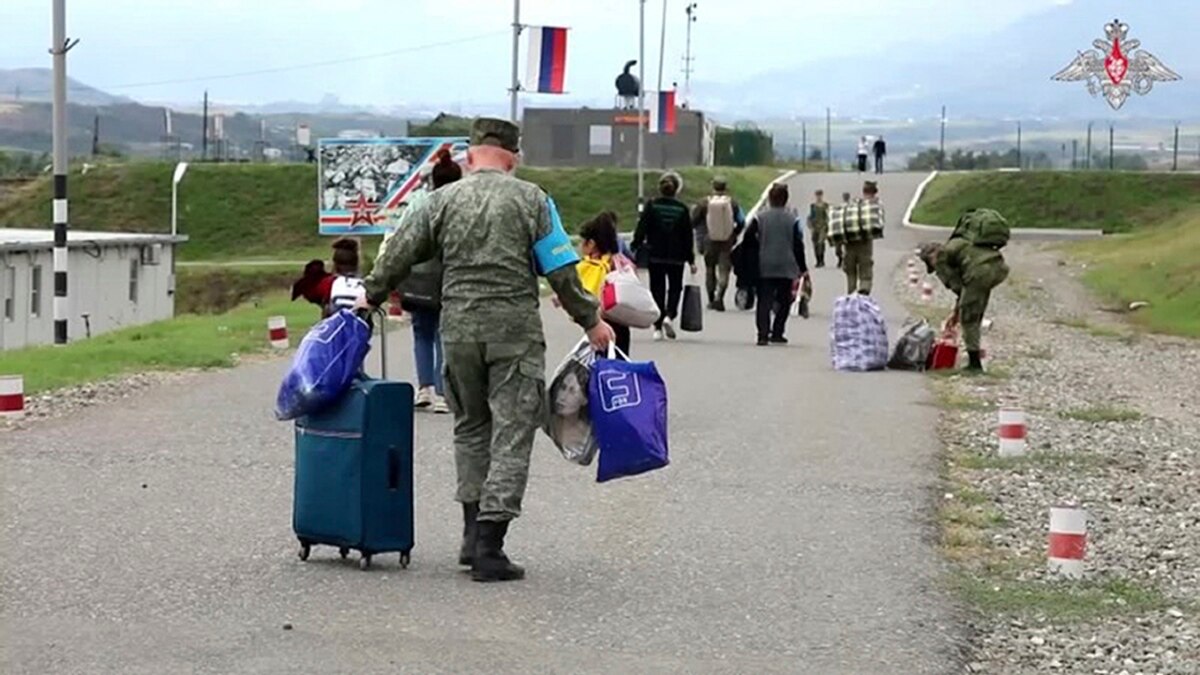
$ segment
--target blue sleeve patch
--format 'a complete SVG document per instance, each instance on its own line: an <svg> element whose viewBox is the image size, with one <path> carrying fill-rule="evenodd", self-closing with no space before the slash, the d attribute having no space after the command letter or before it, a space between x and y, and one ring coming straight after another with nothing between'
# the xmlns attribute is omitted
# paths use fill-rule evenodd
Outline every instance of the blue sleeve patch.
<svg viewBox="0 0 1200 675"><path fill-rule="evenodd" d="M551 221L551 229L549 233L533 245L533 254L538 274L545 276L565 266L578 264L580 259L570 238L563 227L555 202L548 195L547 204Z"/></svg>

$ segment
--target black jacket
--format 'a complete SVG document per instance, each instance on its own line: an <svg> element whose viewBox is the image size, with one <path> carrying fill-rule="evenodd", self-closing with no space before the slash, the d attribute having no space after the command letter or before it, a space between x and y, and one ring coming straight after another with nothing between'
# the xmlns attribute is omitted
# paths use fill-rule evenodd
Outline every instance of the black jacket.
<svg viewBox="0 0 1200 675"><path fill-rule="evenodd" d="M632 247L639 258L646 255L651 263L664 264L692 264L695 260L693 234L688 207L678 199L667 197L659 197L648 201L643 209L636 228ZM643 254L643 248L649 254Z"/></svg>

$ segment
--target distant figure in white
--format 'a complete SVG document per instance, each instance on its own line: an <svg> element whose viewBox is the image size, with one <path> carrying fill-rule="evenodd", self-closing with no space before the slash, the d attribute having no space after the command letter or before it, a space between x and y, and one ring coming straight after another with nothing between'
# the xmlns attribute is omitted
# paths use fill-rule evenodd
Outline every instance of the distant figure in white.
<svg viewBox="0 0 1200 675"><path fill-rule="evenodd" d="M862 173L866 171L869 152L871 147L869 142L867 136L862 136L857 147L857 172Z"/></svg>

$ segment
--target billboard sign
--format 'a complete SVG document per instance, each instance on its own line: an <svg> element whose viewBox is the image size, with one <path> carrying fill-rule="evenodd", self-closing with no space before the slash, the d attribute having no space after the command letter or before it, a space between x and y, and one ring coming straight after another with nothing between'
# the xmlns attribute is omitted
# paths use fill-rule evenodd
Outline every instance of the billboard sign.
<svg viewBox="0 0 1200 675"><path fill-rule="evenodd" d="M428 189L428 177L436 160L436 153L443 148L449 150L454 160L465 164L468 139L455 137L420 138L318 139L318 186L319 234L333 236L353 236L383 235L395 228L404 205L417 194Z"/></svg>

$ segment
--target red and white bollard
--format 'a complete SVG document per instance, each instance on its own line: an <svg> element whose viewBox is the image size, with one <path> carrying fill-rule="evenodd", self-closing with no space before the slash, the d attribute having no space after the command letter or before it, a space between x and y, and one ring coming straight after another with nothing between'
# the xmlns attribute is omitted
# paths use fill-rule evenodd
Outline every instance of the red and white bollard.
<svg viewBox="0 0 1200 675"><path fill-rule="evenodd" d="M24 416L23 376L17 375L0 376L0 418L19 418Z"/></svg>
<svg viewBox="0 0 1200 675"><path fill-rule="evenodd" d="M921 283L921 298L923 303L928 304L932 303L934 295L934 287L930 281L927 280Z"/></svg>
<svg viewBox="0 0 1200 675"><path fill-rule="evenodd" d="M404 314L401 304L401 295L397 292L393 291L389 297L388 317L393 318L401 318Z"/></svg>
<svg viewBox="0 0 1200 675"><path fill-rule="evenodd" d="M277 349L287 349L290 345L286 323L286 318L283 316L273 316L268 318L267 324L269 341L271 346Z"/></svg>
<svg viewBox="0 0 1200 675"><path fill-rule="evenodd" d="M1050 509L1050 529L1048 545L1048 565L1050 570L1071 578L1083 577L1087 535L1087 515L1085 510L1076 506L1061 505Z"/></svg>
<svg viewBox="0 0 1200 675"><path fill-rule="evenodd" d="M999 456L1004 457L1015 457L1023 455L1026 449L1027 426L1024 411L1018 408L1009 407L999 409L997 434L999 442Z"/></svg>

